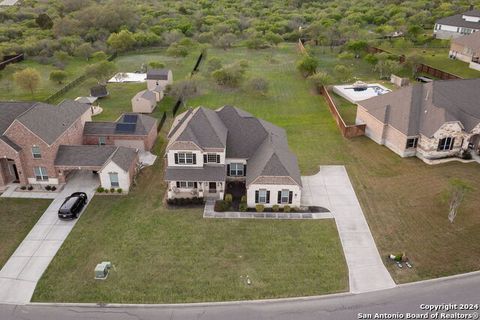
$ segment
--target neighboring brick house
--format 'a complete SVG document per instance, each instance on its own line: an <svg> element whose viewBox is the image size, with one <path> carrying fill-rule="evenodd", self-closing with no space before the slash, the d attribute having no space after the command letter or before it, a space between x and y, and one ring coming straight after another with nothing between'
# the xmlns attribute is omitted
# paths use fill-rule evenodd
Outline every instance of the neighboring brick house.
<svg viewBox="0 0 480 320"><path fill-rule="evenodd" d="M295 155L289 150L285 130L263 120L259 119L240 109L228 105L217 110L213 110L201 107L189 110L176 117L168 135L169 141L166 150L166 170L165 179L168 183L168 198L208 197L221 200L232 185L239 186L247 197L247 206L252 207L260 203L268 207L279 205L300 206L302 186L300 173Z"/></svg>
<svg viewBox="0 0 480 320"><path fill-rule="evenodd" d="M449 53L449 57L453 59L457 59L469 63L471 69L475 69L480 71L480 32L475 32L475 33L468 35L452 39Z"/></svg>
<svg viewBox="0 0 480 320"><path fill-rule="evenodd" d="M121 184L121 188L127 191L130 187L125 183L131 181L138 161L138 149L123 147L121 142L115 146L105 146L97 144L92 146L83 146L85 125L91 122L91 107L85 104L67 100L56 106L43 103L27 102L0 102L0 189L13 182L24 185L33 184L55 185L65 183L69 174L76 170L88 170L98 172L101 183L108 187ZM156 134L156 120L150 117L134 124L121 122L113 123L114 127L120 123L120 129L124 129L126 137L134 135L142 130L155 128L140 136L135 136L135 141L141 140L142 146L151 148L155 140ZM129 114L130 119L138 115ZM132 133L132 126L136 128ZM107 176L113 180L107 180ZM117 171L112 171L116 167Z"/></svg>
<svg viewBox="0 0 480 320"><path fill-rule="evenodd" d="M83 144L88 145L112 145L128 147L136 149L140 151L150 151L154 144L157 136L158 124L158 120L152 117L146 115L134 113L124 113L114 122L86 122L83 134Z"/></svg>
<svg viewBox="0 0 480 320"><path fill-rule="evenodd" d="M366 124L366 135L376 142L386 146L396 153L403 157L416 156L427 161L460 155L464 151L468 149L478 152L480 145L480 79L434 81L430 83L418 84L402 88L394 92L359 102L357 109L356 124Z"/></svg>
<svg viewBox="0 0 480 320"><path fill-rule="evenodd" d="M435 38L442 39L450 39L459 37L473 33L480 30L480 10L475 10L472 6L469 11L451 16L442 18L436 21L433 33Z"/></svg>

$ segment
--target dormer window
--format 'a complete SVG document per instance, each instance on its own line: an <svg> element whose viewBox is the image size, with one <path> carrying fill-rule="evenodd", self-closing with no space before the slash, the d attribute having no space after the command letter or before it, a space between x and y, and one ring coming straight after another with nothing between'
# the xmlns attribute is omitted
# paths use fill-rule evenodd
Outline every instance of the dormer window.
<svg viewBox="0 0 480 320"><path fill-rule="evenodd" d="M220 163L220 155L212 153L207 153L209 154L204 154L204 162L207 163Z"/></svg>
<svg viewBox="0 0 480 320"><path fill-rule="evenodd" d="M175 153L175 164L196 164L196 154L192 153Z"/></svg>
<svg viewBox="0 0 480 320"><path fill-rule="evenodd" d="M36 146L33 146L32 149L32 155L34 159L38 159L42 158L41 153L40 147Z"/></svg>

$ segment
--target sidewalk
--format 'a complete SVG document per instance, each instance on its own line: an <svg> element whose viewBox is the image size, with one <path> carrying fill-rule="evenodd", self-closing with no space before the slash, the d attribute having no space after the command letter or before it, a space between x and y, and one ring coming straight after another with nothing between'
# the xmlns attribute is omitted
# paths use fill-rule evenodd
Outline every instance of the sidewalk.
<svg viewBox="0 0 480 320"><path fill-rule="evenodd" d="M89 200L93 197L96 188L99 184L98 178L89 172L78 172L75 176L71 177L68 182L63 191L59 193L26 237L0 271L0 303L15 304L26 304L30 301L38 281L58 251L77 221L77 219L70 221L63 221L58 219L58 210L65 198L74 192L86 192Z"/></svg>
<svg viewBox="0 0 480 320"><path fill-rule="evenodd" d="M344 166L320 166L320 172L312 176L302 177L303 188L302 197L302 206L315 205L324 207L331 210L335 219L349 271L350 293L360 293L391 288L396 286L389 273L383 263L359 203Z"/></svg>

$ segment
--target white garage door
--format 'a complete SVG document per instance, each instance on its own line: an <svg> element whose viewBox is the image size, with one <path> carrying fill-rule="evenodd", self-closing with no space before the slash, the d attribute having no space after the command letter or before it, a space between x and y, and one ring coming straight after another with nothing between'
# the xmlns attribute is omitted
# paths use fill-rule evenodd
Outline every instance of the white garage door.
<svg viewBox="0 0 480 320"><path fill-rule="evenodd" d="M120 146L133 148L137 149L141 151L144 151L144 143L143 141L135 140L116 140L115 143L116 146Z"/></svg>

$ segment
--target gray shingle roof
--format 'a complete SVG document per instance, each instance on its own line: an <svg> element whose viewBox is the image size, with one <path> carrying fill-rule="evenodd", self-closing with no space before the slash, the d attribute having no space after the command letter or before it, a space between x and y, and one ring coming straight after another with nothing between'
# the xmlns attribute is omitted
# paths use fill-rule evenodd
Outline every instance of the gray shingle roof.
<svg viewBox="0 0 480 320"><path fill-rule="evenodd" d="M479 11L473 10L475 11L470 11L462 14L458 14L442 18L436 21L437 24L468 28L475 29L480 29L480 22L475 22L467 21L463 19L463 15L468 15L473 16Z"/></svg>
<svg viewBox="0 0 480 320"><path fill-rule="evenodd" d="M106 85L103 85L99 84L94 86L90 89L90 93L92 97L97 97L99 98L104 97L108 95L108 91Z"/></svg>
<svg viewBox="0 0 480 320"><path fill-rule="evenodd" d="M143 136L148 134L154 127L157 123L157 119L147 115L136 113L125 113L115 122L85 122L84 133L86 135L117 135L115 134L124 135L138 135ZM118 123L123 123L125 116L129 115L137 115L137 120L134 131L127 133L123 132L119 132L115 129Z"/></svg>
<svg viewBox="0 0 480 320"><path fill-rule="evenodd" d="M147 73L146 79L149 80L168 80L168 75L170 71L169 69L150 69L152 70L148 70Z"/></svg>
<svg viewBox="0 0 480 320"><path fill-rule="evenodd" d="M148 90L144 90L139 92L134 96L134 99L145 99L147 100L155 103L156 101L156 94L152 91Z"/></svg>
<svg viewBox="0 0 480 320"><path fill-rule="evenodd" d="M16 151L18 152L22 150L23 149L8 138L9 137L4 136L0 136L0 140L1 140Z"/></svg>
<svg viewBox="0 0 480 320"><path fill-rule="evenodd" d="M452 43L460 45L464 47L469 48L474 52L478 52L480 49L480 32L474 32L474 33L460 37L452 39L451 41Z"/></svg>
<svg viewBox="0 0 480 320"><path fill-rule="evenodd" d="M124 170L129 172L129 169L132 164L135 160L137 156L137 151L132 148L124 147L118 147L111 160Z"/></svg>
<svg viewBox="0 0 480 320"><path fill-rule="evenodd" d="M43 103L38 103L18 117L17 120L48 144L50 145L56 141L70 126L90 108L88 105L69 100L65 100L57 106L55 106Z"/></svg>
<svg viewBox="0 0 480 320"><path fill-rule="evenodd" d="M107 162L117 149L117 146L105 145L102 146L98 145L61 145L58 150L54 163L55 166L80 167L102 167Z"/></svg>
<svg viewBox="0 0 480 320"><path fill-rule="evenodd" d="M5 131L17 117L31 108L35 105L35 102L0 102L0 135L4 133Z"/></svg>
<svg viewBox="0 0 480 320"><path fill-rule="evenodd" d="M414 136L420 133L430 138L445 122L460 121L464 127L466 131L470 131L480 123L480 79L461 79L459 80L447 80L409 86L387 94L362 101L359 104L367 109L369 113L379 120L385 123L385 121L398 130L408 136ZM386 120L386 112L389 108L388 116Z"/></svg>
<svg viewBox="0 0 480 320"><path fill-rule="evenodd" d="M165 179L167 181L225 181L226 175L226 170L225 166L221 165L205 165L204 167L196 168L170 167L166 168Z"/></svg>

